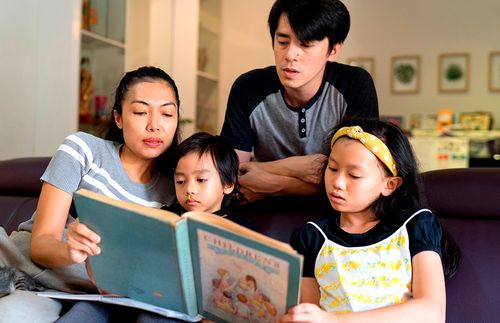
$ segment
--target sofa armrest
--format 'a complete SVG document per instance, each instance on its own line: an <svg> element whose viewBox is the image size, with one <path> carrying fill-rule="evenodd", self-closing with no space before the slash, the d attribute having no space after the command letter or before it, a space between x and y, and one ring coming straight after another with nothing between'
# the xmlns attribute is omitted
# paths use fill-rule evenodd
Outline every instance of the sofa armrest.
<svg viewBox="0 0 500 323"><path fill-rule="evenodd" d="M28 158L19 158L0 161L0 225L5 229L8 234L17 228L20 223L29 219L35 211L42 184L40 178L50 161L50 157L32 157Z"/></svg>
<svg viewBox="0 0 500 323"><path fill-rule="evenodd" d="M50 160L50 157L29 157L23 158L11 159L0 161L0 196L23 196L38 197L40 192L42 183L41 183L40 178L47 166Z"/></svg>

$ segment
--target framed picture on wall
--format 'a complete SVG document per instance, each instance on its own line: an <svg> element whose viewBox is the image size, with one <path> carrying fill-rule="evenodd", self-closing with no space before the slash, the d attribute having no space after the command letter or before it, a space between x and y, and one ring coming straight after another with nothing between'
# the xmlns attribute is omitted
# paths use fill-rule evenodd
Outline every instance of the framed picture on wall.
<svg viewBox="0 0 500 323"><path fill-rule="evenodd" d="M439 92L445 93L464 92L468 91L469 73L469 55L465 53L452 53L448 54L443 54L439 55L438 74L438 78Z"/></svg>
<svg viewBox="0 0 500 323"><path fill-rule="evenodd" d="M375 65L374 58L368 57L355 57L351 58L348 58L346 63L353 66L357 66L362 68L369 72L373 79L374 77L375 69Z"/></svg>
<svg viewBox="0 0 500 323"><path fill-rule="evenodd" d="M391 92L397 94L402 93L406 93L410 94L419 92L420 82L420 57L416 55L411 56L410 55L406 56L396 56L392 57L391 62Z"/></svg>
<svg viewBox="0 0 500 323"><path fill-rule="evenodd" d="M500 51L495 51L490 53L489 58L489 88L491 92L500 92Z"/></svg>

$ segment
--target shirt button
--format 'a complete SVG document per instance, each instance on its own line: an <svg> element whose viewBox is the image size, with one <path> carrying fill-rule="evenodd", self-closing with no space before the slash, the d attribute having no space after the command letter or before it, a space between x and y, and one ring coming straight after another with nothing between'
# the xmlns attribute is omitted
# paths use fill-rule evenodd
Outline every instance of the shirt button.
<svg viewBox="0 0 500 323"><path fill-rule="evenodd" d="M307 130L303 128L304 129L301 129L302 134L303 133Z"/></svg>
<svg viewBox="0 0 500 323"><path fill-rule="evenodd" d="M304 113L305 113L306 109L305 111L305 108L302 108L301 112Z"/></svg>
<svg viewBox="0 0 500 323"><path fill-rule="evenodd" d="M306 122L305 121L305 119L303 118L299 121L302 123Z"/></svg>

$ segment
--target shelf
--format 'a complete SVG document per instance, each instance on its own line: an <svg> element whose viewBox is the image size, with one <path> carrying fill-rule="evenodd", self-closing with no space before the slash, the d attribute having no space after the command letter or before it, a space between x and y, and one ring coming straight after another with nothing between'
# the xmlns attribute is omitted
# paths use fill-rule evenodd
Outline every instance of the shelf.
<svg viewBox="0 0 500 323"><path fill-rule="evenodd" d="M82 44L84 44L90 48L93 48L105 46L113 46L117 48L125 49L125 44L116 40L102 36L93 32L85 30L82 29L81 32Z"/></svg>
<svg viewBox="0 0 500 323"><path fill-rule="evenodd" d="M218 77L215 75L211 73L206 72L198 70L197 72L197 76L214 82L218 82Z"/></svg>

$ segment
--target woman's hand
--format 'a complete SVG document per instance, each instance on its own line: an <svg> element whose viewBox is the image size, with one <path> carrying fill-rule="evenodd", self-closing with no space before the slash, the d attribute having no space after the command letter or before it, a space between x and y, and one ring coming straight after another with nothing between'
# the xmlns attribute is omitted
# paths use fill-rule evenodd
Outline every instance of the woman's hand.
<svg viewBox="0 0 500 323"><path fill-rule="evenodd" d="M280 318L279 322L283 323L286 322L305 322L318 323L337 322L336 316L332 313L328 313L315 304L307 303L303 303L293 307L289 309L287 313Z"/></svg>
<svg viewBox="0 0 500 323"><path fill-rule="evenodd" d="M98 244L100 241L100 236L93 231L89 229L86 225L80 223L77 218L73 223L69 224L67 230L67 244L69 256L71 260L75 263L80 263L86 260L90 256L98 255L101 251L101 250Z"/></svg>
<svg viewBox="0 0 500 323"><path fill-rule="evenodd" d="M38 264L48 268L59 268L82 262L87 259L88 255L97 254L99 250L97 244L100 240L97 234L96 234L77 221L69 225L66 232L67 238L65 242L63 238L73 195L44 181L41 191L36 210L36 215L34 221L30 246L30 255L33 261Z"/></svg>

